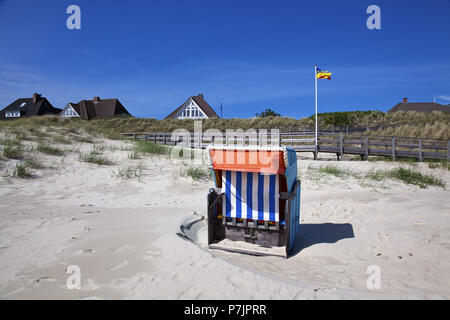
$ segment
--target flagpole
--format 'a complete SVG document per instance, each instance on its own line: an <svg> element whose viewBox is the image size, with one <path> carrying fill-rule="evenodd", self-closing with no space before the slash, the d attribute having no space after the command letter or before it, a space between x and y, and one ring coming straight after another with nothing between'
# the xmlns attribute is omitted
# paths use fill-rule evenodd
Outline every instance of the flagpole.
<svg viewBox="0 0 450 320"><path fill-rule="evenodd" d="M314 74L315 82L315 145L317 151L318 139L318 117L317 98L317 65L315 65L315 70Z"/></svg>

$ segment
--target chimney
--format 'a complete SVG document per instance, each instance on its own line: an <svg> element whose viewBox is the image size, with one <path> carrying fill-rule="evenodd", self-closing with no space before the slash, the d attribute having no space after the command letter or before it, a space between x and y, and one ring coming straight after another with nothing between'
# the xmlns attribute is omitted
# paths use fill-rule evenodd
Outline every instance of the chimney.
<svg viewBox="0 0 450 320"><path fill-rule="evenodd" d="M200 93L197 95L203 98L204 97L202 93Z"/></svg>
<svg viewBox="0 0 450 320"><path fill-rule="evenodd" d="M95 96L93 100L95 102L96 102L100 101L100 97L96 96Z"/></svg>
<svg viewBox="0 0 450 320"><path fill-rule="evenodd" d="M39 100L41 96L40 94L36 93L34 93L33 96L33 103L37 103Z"/></svg>
<svg viewBox="0 0 450 320"><path fill-rule="evenodd" d="M408 99L406 97L404 98L403 99L403 103L408 103Z"/></svg>

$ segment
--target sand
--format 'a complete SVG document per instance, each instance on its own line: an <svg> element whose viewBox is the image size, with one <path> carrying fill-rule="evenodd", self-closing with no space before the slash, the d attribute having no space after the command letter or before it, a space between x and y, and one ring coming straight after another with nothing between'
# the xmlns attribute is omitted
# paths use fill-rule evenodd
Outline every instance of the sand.
<svg viewBox="0 0 450 320"><path fill-rule="evenodd" d="M294 255L288 259L276 257L258 257L206 249L203 243L204 229L198 228L198 245L177 236L181 225L206 215L206 196L212 181L197 182L182 174L187 165L171 163L165 156L146 156L139 160L130 160L123 141L103 140L105 146L115 146L114 151L107 148L102 154L115 161L113 166L100 166L79 161L77 153L67 153L64 157L42 156L47 168L35 170L31 179L3 178L0 185L0 298L5 299L345 299L450 299L450 194L448 189L437 187L422 189L391 180L367 181L350 177L340 178L318 172L314 168L331 164L356 172L412 166L408 164L381 162L314 160L303 157L299 160L302 181L301 225ZM123 179L116 176L120 168L141 162L145 168L141 178ZM68 289L66 282L70 275L65 270L72 265L80 267L80 289ZM367 267L377 265L381 273L380 288L369 289ZM416 164L414 169L438 175L450 186L450 173L441 169L429 169L426 164ZM3 174L13 168L15 161L2 159L0 166ZM93 144L81 143L75 147L81 151L92 149Z"/></svg>

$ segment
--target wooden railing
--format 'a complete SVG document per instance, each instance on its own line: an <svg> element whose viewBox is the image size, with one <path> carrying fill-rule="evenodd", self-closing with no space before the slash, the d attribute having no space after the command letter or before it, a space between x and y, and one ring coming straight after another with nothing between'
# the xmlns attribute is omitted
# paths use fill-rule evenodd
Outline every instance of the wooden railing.
<svg viewBox="0 0 450 320"><path fill-rule="evenodd" d="M173 137L173 133L122 133L122 137L137 139L165 145L181 145L196 148L205 148L210 144L245 145L279 145L291 147L298 152L313 152L315 160L319 152L336 154L339 160L344 154L359 155L365 160L370 156L390 156L395 161L398 157L409 158L415 158L421 161L425 159L445 159L450 160L450 141L444 140L415 138L409 137L375 136L367 136L351 134L319 133L317 147L315 143L314 132L283 132L270 135L270 130L267 136L256 133L241 132L225 133L221 136L207 135L200 133L187 133Z"/></svg>

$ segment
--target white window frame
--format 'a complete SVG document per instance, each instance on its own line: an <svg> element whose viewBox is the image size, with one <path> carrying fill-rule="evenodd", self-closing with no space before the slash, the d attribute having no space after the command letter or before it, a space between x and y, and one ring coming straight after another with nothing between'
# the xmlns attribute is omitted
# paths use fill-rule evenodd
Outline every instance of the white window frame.
<svg viewBox="0 0 450 320"><path fill-rule="evenodd" d="M66 118L75 117L80 117L77 112L73 109L73 107L69 104L66 108L61 114L61 117L68 117Z"/></svg>
<svg viewBox="0 0 450 320"><path fill-rule="evenodd" d="M181 119L207 119L208 117L198 105L192 100L194 99L189 99L184 105L184 106L177 115L176 118Z"/></svg>
<svg viewBox="0 0 450 320"><path fill-rule="evenodd" d="M16 118L20 117L20 112L5 112L5 117L8 118Z"/></svg>

